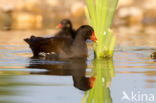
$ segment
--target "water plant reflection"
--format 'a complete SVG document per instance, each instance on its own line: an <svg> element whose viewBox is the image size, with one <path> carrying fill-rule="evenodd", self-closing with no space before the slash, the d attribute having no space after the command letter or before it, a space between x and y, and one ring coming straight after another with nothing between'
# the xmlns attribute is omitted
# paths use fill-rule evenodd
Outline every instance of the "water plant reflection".
<svg viewBox="0 0 156 103"><path fill-rule="evenodd" d="M93 62L93 66L94 66L93 68L95 76L93 76L97 79L94 81L94 85L93 88L86 92L85 93L84 97L83 98L82 103L112 103L111 92L109 86L115 74L114 69L114 67L112 59L95 59Z"/></svg>

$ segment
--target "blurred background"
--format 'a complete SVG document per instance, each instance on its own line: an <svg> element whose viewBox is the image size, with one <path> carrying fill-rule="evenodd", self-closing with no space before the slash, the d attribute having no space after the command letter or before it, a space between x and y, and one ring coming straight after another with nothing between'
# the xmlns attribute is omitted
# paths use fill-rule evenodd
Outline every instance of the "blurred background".
<svg viewBox="0 0 156 103"><path fill-rule="evenodd" d="M85 15L84 8L85 4L85 0L0 0L0 35L1 37L0 42L1 42L7 39L18 42L16 41L20 40L23 42L22 38L28 37L30 35L37 35L54 34L55 31L57 31L55 27L59 22L62 18L67 18L71 19L74 25L74 28L76 28L83 24L87 24L87 21ZM119 0L118 8L117 9L113 23L112 28L114 30L114 34L118 36L117 37L118 46L149 46L154 47L156 44L155 40L156 34L156 0Z"/></svg>

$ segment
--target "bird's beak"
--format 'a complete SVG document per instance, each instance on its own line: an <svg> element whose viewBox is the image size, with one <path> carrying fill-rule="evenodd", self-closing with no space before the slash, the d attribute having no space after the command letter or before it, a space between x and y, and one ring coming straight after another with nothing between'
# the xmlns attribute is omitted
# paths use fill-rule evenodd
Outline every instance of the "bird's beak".
<svg viewBox="0 0 156 103"><path fill-rule="evenodd" d="M55 27L58 28L62 28L64 26L61 24L59 24Z"/></svg>
<svg viewBox="0 0 156 103"><path fill-rule="evenodd" d="M95 42L97 39L94 32L92 32L92 36L90 37L90 41L91 40Z"/></svg>

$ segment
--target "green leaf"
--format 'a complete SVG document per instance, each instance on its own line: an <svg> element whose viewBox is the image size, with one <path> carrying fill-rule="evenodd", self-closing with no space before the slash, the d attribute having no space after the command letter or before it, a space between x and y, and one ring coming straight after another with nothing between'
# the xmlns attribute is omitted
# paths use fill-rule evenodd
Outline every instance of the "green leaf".
<svg viewBox="0 0 156 103"><path fill-rule="evenodd" d="M115 42L115 36L112 35L109 30L111 27L113 17L117 6L118 0L86 0L87 5L86 14L88 22L93 26L95 33L95 34L97 38L97 42L95 43L94 44L94 50L97 58L110 57L112 57L114 52Z"/></svg>

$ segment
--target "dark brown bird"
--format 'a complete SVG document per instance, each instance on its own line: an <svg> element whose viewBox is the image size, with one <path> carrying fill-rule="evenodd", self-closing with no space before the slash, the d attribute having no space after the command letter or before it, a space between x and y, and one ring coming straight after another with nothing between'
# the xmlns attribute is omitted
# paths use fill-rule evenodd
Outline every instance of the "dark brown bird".
<svg viewBox="0 0 156 103"><path fill-rule="evenodd" d="M68 19L64 19L62 20L61 20L60 24L57 25L57 29L58 28L62 29L54 36L57 37L61 37L59 36L64 37L75 39L76 32L73 28L72 22Z"/></svg>
<svg viewBox="0 0 156 103"><path fill-rule="evenodd" d="M63 58L61 59L72 58L86 58L88 54L87 43L86 45L86 40L90 38L94 38L94 32L93 28L88 25L84 25L80 27L79 28L76 32L76 36L74 40L70 38L59 36L48 38L38 37L32 36L29 38L24 39L29 45L33 53L34 58L35 57L39 57L41 56L50 58L54 59L58 59Z"/></svg>

